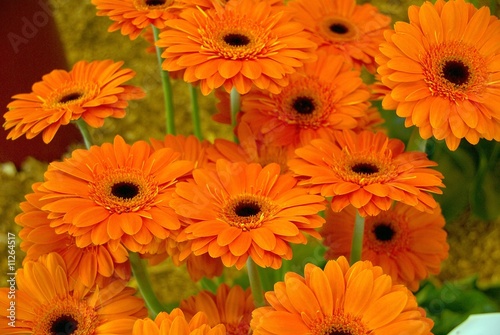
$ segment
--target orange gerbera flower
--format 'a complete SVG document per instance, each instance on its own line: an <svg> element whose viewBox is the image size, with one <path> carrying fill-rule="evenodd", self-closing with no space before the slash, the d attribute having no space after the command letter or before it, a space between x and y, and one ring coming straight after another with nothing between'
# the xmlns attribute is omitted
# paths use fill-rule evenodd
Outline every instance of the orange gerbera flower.
<svg viewBox="0 0 500 335"><path fill-rule="evenodd" d="M328 261L324 270L312 264L305 265L304 277L291 272L287 273L283 282L275 283L274 290L266 293L266 298L271 306L258 308L254 311L251 323L254 335L313 335L336 334L369 335L373 334L396 335L406 334L419 335L433 335L430 331L434 322L425 316L425 311L417 305L416 299L408 289L401 285L393 285L390 277L384 274L381 268L373 265L368 261L358 262L350 267L347 261L343 256L336 261Z"/></svg>
<svg viewBox="0 0 500 335"><path fill-rule="evenodd" d="M190 172L193 166L193 162L178 160L180 154L167 148L152 152L152 148L143 140L130 145L126 144L121 136L116 136L113 144L107 142L101 146L93 146L88 150L75 150L71 157L63 162L52 162L45 174L45 181L38 189L46 194L40 200L51 200L41 208L49 214L49 219L53 220L51 226L55 227L58 234L67 232L76 238L76 246L102 245L109 242L114 246L121 242L128 250L136 252L147 252L152 250L158 242L169 237L171 231L179 229L180 224L173 210L168 206L176 181Z"/></svg>
<svg viewBox="0 0 500 335"><path fill-rule="evenodd" d="M91 0L98 10L97 16L108 16L111 20L115 21L108 29L109 32L120 30L122 35L128 35L131 40L136 39L144 29L152 25L160 29L165 28L165 21L172 18L176 17L175 13L180 10L176 0Z"/></svg>
<svg viewBox="0 0 500 335"><path fill-rule="evenodd" d="M207 167L208 163L207 150L211 145L207 140L200 141L193 135L188 136L180 135L173 135L169 134L164 137L163 141L151 138L150 141L154 150L159 150L165 148L169 148L181 154L180 159L193 162L194 168Z"/></svg>
<svg viewBox="0 0 500 335"><path fill-rule="evenodd" d="M394 29L386 32L386 42L381 44L381 55L376 59L380 66L378 70L383 84L392 90L383 101L384 108L395 109L398 116L404 117L406 127L416 125L422 138L426 139L432 136L438 139L444 139L450 150L456 150L462 138L475 145L482 138L500 141L500 84L500 19L490 15L489 7L483 7L478 10L462 0L438 1L434 4L427 2L420 7L412 6L408 10L410 23L396 22Z"/></svg>
<svg viewBox="0 0 500 335"><path fill-rule="evenodd" d="M426 154L421 152L404 152L404 144L400 140L388 138L385 134L366 131L356 134L350 130L337 133L336 143L322 139L313 140L311 144L296 150L297 159L292 159L289 163L289 168L299 176L309 178L299 183L310 185L312 193L320 193L324 196L332 197L331 207L334 212L339 212L350 204L357 208L361 216L371 216L378 215L381 211L390 209L393 200L400 201L423 211L431 211L438 205L429 193L443 193L438 187L445 187L442 183L443 176L440 172L428 168L438 164L427 159Z"/></svg>
<svg viewBox="0 0 500 335"><path fill-rule="evenodd" d="M318 45L320 50L324 49L330 54L340 54L358 70L363 64L371 73L375 72L376 66L374 58L379 52L378 48L383 39L383 31L389 28L391 18L381 14L376 7L370 4L357 5L355 0L319 0L315 1L301 0L289 1L289 6L295 10L294 18L305 26L307 30L313 33L313 39Z"/></svg>
<svg viewBox="0 0 500 335"><path fill-rule="evenodd" d="M127 250L121 244L112 248L107 244L82 248L76 247L75 238L66 233L57 234L54 228L50 226L52 220L48 219L48 213L40 209L51 200L41 200L41 198L48 194L37 190L41 183L34 183L33 188L34 193L26 195L26 201L19 204L23 212L14 219L22 228L18 235L22 239L21 248L26 254L22 262L37 260L40 256L53 252L60 254L67 265L68 277L75 281L79 281L88 287L92 287L96 283L102 287L108 278L117 277L127 282L130 278L131 273Z"/></svg>
<svg viewBox="0 0 500 335"><path fill-rule="evenodd" d="M241 98L242 121L247 122L255 132L259 131L264 137L265 141L274 145L298 147L303 143L308 143L311 139L321 137L340 129L352 129L358 126L358 120L366 115L369 104L370 93L367 87L363 84L359 71L352 71L350 65L344 61L341 56L328 55L322 51L318 56L318 62L305 65L304 72L294 74L290 78L290 85L285 88L278 94L273 94L260 90L253 90Z"/></svg>
<svg viewBox="0 0 500 335"><path fill-rule="evenodd" d="M303 232L319 237L314 229L320 227L324 221L317 213L324 208L324 199L316 195L309 195L305 189L296 186L297 181L289 175L281 175L279 166L273 163L261 168L260 164L233 163L221 159L217 161L215 170L197 169L193 171L194 181L176 184L176 198L169 203L187 226L180 234L177 241L189 241L192 252L196 255L208 253L211 257L220 258L226 267L235 265L240 270L250 256L259 266L277 268L281 266L282 258L290 259L293 253L288 243L308 243Z"/></svg>
<svg viewBox="0 0 500 335"><path fill-rule="evenodd" d="M446 241L447 234L443 228L445 224L439 204L433 213L420 212L413 207L397 202L390 210L381 212L378 216L367 217L365 222L362 259L371 261L375 265L382 267L385 273L391 276L394 283L400 283L405 285L414 292L418 289L420 281L426 278L431 274L439 274L441 262L447 258L449 246ZM355 207L349 206L339 213L335 213L327 209L326 214L326 222L321 231L324 245L328 247L324 258L333 259L343 255L349 259L356 212Z"/></svg>
<svg viewBox="0 0 500 335"><path fill-rule="evenodd" d="M162 312L157 315L154 321L149 318L141 319L135 321L132 332L132 335L226 335L224 325L217 325L213 327L209 326L209 319L206 313L200 312L193 316L188 323L181 309L175 308L170 313Z"/></svg>
<svg viewBox="0 0 500 335"><path fill-rule="evenodd" d="M223 7L217 6L215 10L189 9L180 14L180 19L169 20L166 24L168 29L161 33L157 45L166 48L161 57L165 58L163 69L170 71L185 70L184 80L191 83L199 81L202 93L206 95L216 88L223 86L228 93L233 87L241 94L247 93L253 85L277 93L288 84L287 74L292 73L303 66L303 62L313 60L316 44L310 41L310 35L302 31L303 27L298 23L291 22L284 5L280 11L266 1L242 0L234 6Z"/></svg>
<svg viewBox="0 0 500 335"><path fill-rule="evenodd" d="M67 125L70 121L82 118L88 124L93 127L101 127L107 117L121 118L125 116L125 109L128 105L128 100L142 98L145 94L142 89L132 86L122 84L135 76L135 72L129 69L120 69L123 63L109 60L91 62L81 61L77 62L71 71L55 70L43 77L41 82L35 83L32 87L32 93L20 94L13 96L13 101L8 104L9 111L4 114L6 121L3 126L6 130L11 129L7 137L9 139L15 139L23 135L30 139L41 133L45 143L49 143L61 125Z"/></svg>
<svg viewBox="0 0 500 335"><path fill-rule="evenodd" d="M199 311L206 313L209 317L209 325L213 327L219 324L223 324L226 329L227 335L249 335L251 314L254 309L253 299L250 288L244 290L239 286L235 286L231 288L225 284L221 284L217 289L216 294L206 291L202 291L195 296L193 296L180 302L180 308L184 313L188 319L194 318Z"/></svg>
<svg viewBox="0 0 500 335"><path fill-rule="evenodd" d="M97 287L92 290L78 283L72 283L71 279L67 277L67 267L61 256L56 253L51 253L42 257L37 261L30 261L25 263L24 268L17 270L16 277L17 289L15 293L15 327L8 325L9 319L9 308L11 301L8 297L9 288L0 288L0 333L5 334L73 334L89 335L108 334L129 334L136 319L145 317L148 313L141 299L134 296L135 292L134 288L126 287L124 282L120 280L110 282L106 287Z"/></svg>

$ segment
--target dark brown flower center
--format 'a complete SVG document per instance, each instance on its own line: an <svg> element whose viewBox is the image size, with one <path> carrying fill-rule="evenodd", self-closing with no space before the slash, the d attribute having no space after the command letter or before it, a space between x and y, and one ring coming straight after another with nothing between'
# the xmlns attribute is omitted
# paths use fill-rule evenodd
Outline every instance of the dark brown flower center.
<svg viewBox="0 0 500 335"><path fill-rule="evenodd" d="M341 331L335 331L337 330L330 332L327 334L324 335L352 335L351 332Z"/></svg>
<svg viewBox="0 0 500 335"><path fill-rule="evenodd" d="M61 315L55 320L53 322L50 329L50 334L53 335L67 335L72 334L76 332L78 328L78 321L74 319L71 315Z"/></svg>
<svg viewBox="0 0 500 335"><path fill-rule="evenodd" d="M459 61L452 60L450 61L446 61L442 69L443 77L450 82L458 86L465 84L469 81L470 74L469 69L463 62Z"/></svg>
<svg viewBox="0 0 500 335"><path fill-rule="evenodd" d="M242 217L248 217L257 215L261 210L260 206L256 203L254 202L250 202L242 201L236 205L234 211L237 216Z"/></svg>
<svg viewBox="0 0 500 335"><path fill-rule="evenodd" d="M331 31L337 34L344 34L348 33L349 29L344 25L340 23L335 23L331 25L330 24L329 28Z"/></svg>
<svg viewBox="0 0 500 335"><path fill-rule="evenodd" d="M58 101L61 103L65 103L70 102L76 100L77 100L83 96L81 93L75 92L76 93L71 93L64 96Z"/></svg>
<svg viewBox="0 0 500 335"><path fill-rule="evenodd" d="M292 105L294 110L298 113L304 115L312 114L314 112L315 108L314 100L309 97L303 96L301 96L296 98Z"/></svg>
<svg viewBox="0 0 500 335"><path fill-rule="evenodd" d="M133 183L129 182L118 182L111 187L111 192L114 196L125 199L132 199L139 194L139 186Z"/></svg>
<svg viewBox="0 0 500 335"><path fill-rule="evenodd" d="M166 2L166 0L146 0L145 3L148 6L160 6L165 4Z"/></svg>
<svg viewBox="0 0 500 335"><path fill-rule="evenodd" d="M395 234L395 232L390 224L384 223L382 223L377 225L373 228L373 232L377 240L380 241L384 242L391 241Z"/></svg>
<svg viewBox="0 0 500 335"><path fill-rule="evenodd" d="M224 36L223 39L228 45L235 47L239 47L248 45L250 43L250 39L246 36L241 34L235 33L231 33Z"/></svg>
<svg viewBox="0 0 500 335"><path fill-rule="evenodd" d="M369 163L358 163L351 167L353 172L360 174L370 175L379 172L379 170L377 166L373 164Z"/></svg>

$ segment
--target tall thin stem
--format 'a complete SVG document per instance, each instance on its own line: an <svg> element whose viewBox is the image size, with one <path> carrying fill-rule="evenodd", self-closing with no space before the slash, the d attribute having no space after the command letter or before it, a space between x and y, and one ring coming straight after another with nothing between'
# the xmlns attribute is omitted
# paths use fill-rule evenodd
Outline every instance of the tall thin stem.
<svg viewBox="0 0 500 335"><path fill-rule="evenodd" d="M88 150L90 148L93 142L90 134L88 130L87 123L81 118L75 122L83 138L85 146Z"/></svg>
<svg viewBox="0 0 500 335"><path fill-rule="evenodd" d="M410 136L406 149L408 151L416 151L425 152L427 142L428 141L421 138L418 127L414 127L414 128Z"/></svg>
<svg viewBox="0 0 500 335"><path fill-rule="evenodd" d="M130 253L129 257L134 277L137 282L139 290L145 302L148 309L153 316L154 317L162 311L167 311L157 298L153 291L151 283L143 261L137 253Z"/></svg>
<svg viewBox="0 0 500 335"><path fill-rule="evenodd" d="M164 101L165 108L166 126L166 130L167 134L175 134L174 106L173 101L173 93L169 75L168 71L164 71L162 67L162 60L161 55L162 51L161 48L155 45L158 63L159 64L160 74L162 85ZM155 43L159 38L159 29L154 26L152 26Z"/></svg>
<svg viewBox="0 0 500 335"><path fill-rule="evenodd" d="M231 123L233 130L236 128L237 122L237 115L240 110L240 95L238 91L233 87L230 93L230 99L231 119ZM234 136L234 141L235 143L239 143L239 141L235 133Z"/></svg>
<svg viewBox="0 0 500 335"><path fill-rule="evenodd" d="M246 263L248 275L254 301L255 307L261 307L265 305L265 301L262 283L258 271L257 266L253 260L249 257Z"/></svg>
<svg viewBox="0 0 500 335"><path fill-rule="evenodd" d="M204 139L203 138L201 128L200 115L198 99L198 92L197 87L191 84L188 84L190 93L191 105L192 109L191 111L193 127L193 132L196 137L200 140Z"/></svg>
<svg viewBox="0 0 500 335"><path fill-rule="evenodd" d="M365 220L363 216L362 218L356 209L356 213L354 229L351 247L351 252L350 261L351 265L360 260L361 260L361 257L363 245L363 240Z"/></svg>

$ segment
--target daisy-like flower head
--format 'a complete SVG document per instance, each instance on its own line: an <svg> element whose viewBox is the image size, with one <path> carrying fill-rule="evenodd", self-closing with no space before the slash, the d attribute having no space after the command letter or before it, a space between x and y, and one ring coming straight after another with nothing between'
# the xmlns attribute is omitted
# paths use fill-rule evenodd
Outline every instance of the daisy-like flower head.
<svg viewBox="0 0 500 335"><path fill-rule="evenodd" d="M386 42L382 43L380 47L381 54L377 59L382 83L392 90L383 100L383 108L396 110L397 116L404 117L407 128L413 125L418 126L421 137L425 139L433 136L437 139L444 139L450 150L456 150L462 138L475 145L480 138L500 140L500 113L498 107L500 103L500 19L490 15L489 7L483 7L478 10L472 5L461 0L451 0L446 2L439 0L434 4L427 2L420 7L411 6L408 11L410 23L398 22L394 25L394 29L385 33Z"/></svg>
<svg viewBox="0 0 500 335"><path fill-rule="evenodd" d="M400 140L388 138L385 134L366 131L356 134L351 131L343 131L336 134L336 142L322 139L313 140L310 144L296 150L296 154L300 158L290 160L289 167L297 175L305 179L300 183L309 186L311 191L332 198L331 207L334 212L339 212L350 204L357 208L361 216L371 216L378 215L381 211L389 209L393 200L402 202L414 207L419 210L431 212L438 205L430 193L443 193L439 187L444 187L442 181L443 177L441 173L429 168L438 164L428 159L426 154L421 152L404 152L404 145Z"/></svg>
<svg viewBox="0 0 500 335"><path fill-rule="evenodd" d="M8 297L8 288L0 288L0 330L2 334L74 334L82 335L129 334L136 319L147 317L147 311L142 300L134 296L136 290L125 286L124 282L120 280L110 282L107 286L90 288L70 282L74 279L68 278L66 264L60 255L56 253L51 253L41 257L38 261L28 261L16 274L16 328L7 325L10 301Z"/></svg>
<svg viewBox="0 0 500 335"><path fill-rule="evenodd" d="M324 221L317 213L324 209L324 197L308 194L307 190L296 186L297 181L289 175L281 175L279 166L273 163L263 167L258 164L234 163L221 159L217 161L215 170L197 169L193 171L193 181L178 183L176 189L176 196L170 203L186 226L178 237L178 241L189 241L192 252L196 255L208 253L211 257L220 258L225 266L229 267L235 265L237 269L241 269L249 257L260 266L265 267L280 268L283 258L290 260L292 253L289 243L308 243L304 233L319 237L314 229L320 227Z"/></svg>
<svg viewBox="0 0 500 335"><path fill-rule="evenodd" d="M358 262L350 267L344 256L336 260L328 261L324 270L312 264L305 265L304 278L294 273L287 273L283 282L276 283L273 291L267 292L265 296L271 306L255 309L251 323L254 335L325 335L329 334L354 335L382 334L387 335L429 335L434 322L425 316L425 311L417 306L416 299L408 289L401 285L393 285L390 277L384 274L381 268L373 265L368 261Z"/></svg>
<svg viewBox="0 0 500 335"><path fill-rule="evenodd" d="M128 100L142 98L145 94L143 90L137 87L122 84L135 77L135 72L129 69L121 69L123 62L114 62L110 60L89 62L81 61L77 62L71 71L55 70L44 76L41 82L34 83L31 93L13 95L14 100L6 106L10 109L4 114L5 122L3 126L7 130L11 129L7 137L9 139L15 139L23 135L30 139L42 133L44 143L50 143L60 126L81 118L89 125L96 128L103 126L105 118L110 117L121 118L125 116L125 109L128 105Z"/></svg>
<svg viewBox="0 0 500 335"><path fill-rule="evenodd" d="M203 312L199 312L188 321L180 308L175 308L170 313L160 312L156 317L154 321L152 319L148 318L136 320L133 326L132 335L226 335L226 331L223 325L220 324L213 327L209 326L209 317Z"/></svg>
<svg viewBox="0 0 500 335"><path fill-rule="evenodd" d="M77 246L82 247L110 243L115 246L121 242L128 250L136 252L150 252L158 242L169 237L170 232L181 228L175 212L167 205L174 191L176 181L190 172L193 166L192 162L177 159L181 155L171 149L165 148L152 152L152 148L144 141L139 141L129 146L120 136L116 136L113 143L106 143L101 146L93 146L88 150L75 150L70 158L62 162L53 162L45 174L45 181L38 189L46 194L40 199L50 201L42 206L42 210L48 212L57 233L67 232L75 237Z"/></svg>
<svg viewBox="0 0 500 335"><path fill-rule="evenodd" d="M54 228L50 226L52 220L48 219L48 213L41 210L44 205L50 202L50 200L39 200L44 196L48 194L37 190L41 183L34 183L33 188L34 193L26 195L26 201L19 204L23 212L15 218L16 223L22 227L19 236L22 240L20 248L27 253L22 262L37 260L40 256L53 252L60 254L67 265L68 276L71 280L80 282L89 288L96 284L102 287L111 278L119 278L127 282L130 278L131 273L127 250L121 245L117 245L112 248L108 244L80 248L76 246L75 238L66 233L57 234Z"/></svg>
<svg viewBox="0 0 500 335"><path fill-rule="evenodd" d="M306 64L303 71L290 75L290 84L278 94L274 94L261 90L253 90L241 97L241 120L248 123L254 132L260 132L266 142L276 145L298 147L303 143L307 143L312 139L324 136L337 130L352 129L358 126L358 120L365 116L369 105L370 91L363 83L359 71L352 71L350 65L339 55L329 55L324 52L319 52L317 62Z"/></svg>
<svg viewBox="0 0 500 335"><path fill-rule="evenodd" d="M196 316L199 311L206 313L209 317L209 325L213 327L220 323L225 326L227 335L249 335L251 315L254 308L253 299L250 288L244 290L239 286L230 287L225 284L221 284L217 289L216 294L206 291L202 291L195 296L193 296L180 302L180 308L189 319Z"/></svg>
<svg viewBox="0 0 500 335"><path fill-rule="evenodd" d="M370 261L375 265L382 267L384 273L389 274L395 284L403 284L413 291L418 289L420 281L426 278L431 274L439 274L441 262L447 258L449 246L446 241L447 232L443 229L445 222L439 206L431 213L422 212L402 203L396 203L390 210L381 212L379 215L367 217L365 223L362 255L362 259ZM339 213L334 213L327 208L326 215L326 222L321 231L324 245L328 248L325 255L326 259L335 259L340 256L350 257L350 250L352 239L356 212L354 207L350 206Z"/></svg>
<svg viewBox="0 0 500 335"><path fill-rule="evenodd" d="M223 87L229 93L233 87L241 94L247 93L253 85L277 94L288 82L287 76L303 66L303 62L314 60L316 44L310 41L310 35L304 31L301 24L291 21L285 6L281 11L266 1L240 0L235 6L221 7L217 6L215 10L189 9L182 12L179 19L170 20L166 22L168 29L161 33L157 45L166 49L161 56L165 59L162 67L168 71L184 70L184 80L188 82L199 82L202 93L206 95L218 87Z"/></svg>
<svg viewBox="0 0 500 335"><path fill-rule="evenodd" d="M305 26L313 35L313 39L318 45L320 50L324 49L330 54L340 54L353 66L358 69L363 65L372 73L376 71L375 56L379 53L378 49L379 43L383 41L383 31L388 28L391 21L390 17L381 14L376 7L370 4L357 5L355 0L319 0L315 1L301 0L294 0L289 2L289 6L294 9L294 18Z"/></svg>
<svg viewBox="0 0 500 335"><path fill-rule="evenodd" d="M131 40L136 39L144 29L152 25L160 29L165 28L165 21L172 18L176 17L176 13L183 7L178 5L176 0L91 0L98 10L97 16L108 16L114 23L108 29L109 32L120 30L122 35L128 35Z"/></svg>

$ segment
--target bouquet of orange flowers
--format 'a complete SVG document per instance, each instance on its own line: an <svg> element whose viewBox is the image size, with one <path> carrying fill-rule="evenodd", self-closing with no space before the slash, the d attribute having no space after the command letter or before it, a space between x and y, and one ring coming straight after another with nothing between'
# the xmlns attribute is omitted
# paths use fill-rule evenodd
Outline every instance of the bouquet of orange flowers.
<svg viewBox="0 0 500 335"><path fill-rule="evenodd" d="M459 0L428 2L408 7L408 22L394 22L371 3L358 4L353 0L153 0L91 0L98 14L114 21L108 29L133 39L143 36L157 55L165 110L165 137L127 142L125 134L115 134L112 141L97 142L92 134L110 118L124 118L130 100L147 99L147 90L128 83L137 73L112 59L76 62L70 71L55 69L33 85L32 92L14 95L4 116L9 139L41 137L49 146L60 127L75 122L86 144L48 166L42 181L34 183L15 219L25 257L10 286L0 289L1 334L103 334L358 335L445 334L467 316L444 325L429 309L429 276L438 274L449 253L444 213L453 205L433 197L444 193L446 170L439 169L440 152L459 152L462 146L481 148L480 185L497 162L500 133L500 22L490 9ZM200 292L168 306L156 293L148 275L148 267L168 261L186 270L191 280L199 283ZM218 99L213 120L230 131L230 136L204 139L197 93ZM191 95L191 109L175 109L172 82L184 83ZM191 113L193 131L184 135L176 134L176 120L184 113ZM412 134L398 138L405 126Z"/></svg>

